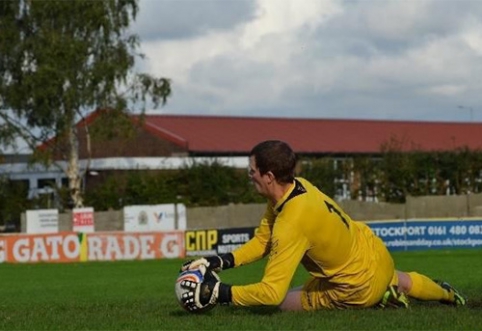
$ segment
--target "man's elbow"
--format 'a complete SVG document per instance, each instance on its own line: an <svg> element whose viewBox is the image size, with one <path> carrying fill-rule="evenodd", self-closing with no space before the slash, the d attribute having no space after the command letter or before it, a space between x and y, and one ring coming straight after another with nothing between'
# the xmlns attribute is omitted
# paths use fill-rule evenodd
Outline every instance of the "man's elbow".
<svg viewBox="0 0 482 331"><path fill-rule="evenodd" d="M266 290L266 297L265 295L266 300L265 304L268 305L276 306L280 305L283 301L286 295L286 291L281 291L277 290L271 286L267 285Z"/></svg>
<svg viewBox="0 0 482 331"><path fill-rule="evenodd" d="M284 296L277 296L273 301L270 305L277 306L281 305L284 300Z"/></svg>

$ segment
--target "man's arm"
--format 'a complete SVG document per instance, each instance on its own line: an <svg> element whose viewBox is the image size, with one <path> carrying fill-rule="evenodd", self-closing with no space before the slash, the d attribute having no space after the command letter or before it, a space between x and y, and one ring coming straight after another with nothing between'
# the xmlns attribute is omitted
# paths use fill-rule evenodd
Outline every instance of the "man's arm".
<svg viewBox="0 0 482 331"><path fill-rule="evenodd" d="M263 218L253 238L231 253L220 255L216 255L204 257L184 263L181 268L181 271L198 268L201 265L205 265L208 269L215 270L216 272L238 266L253 262L260 259L268 253L268 247L267 247L271 233L271 228L275 218L275 217L269 203Z"/></svg>
<svg viewBox="0 0 482 331"><path fill-rule="evenodd" d="M271 229L273 225L274 221L274 216L271 208L268 206L263 218L253 238L232 252L235 262L236 266L248 264L256 261L266 256L269 252L269 242L271 235Z"/></svg>
<svg viewBox="0 0 482 331"><path fill-rule="evenodd" d="M204 305L217 303L226 304L232 303L243 306L268 305L279 305L285 297L294 274L301 259L309 247L309 242L300 232L288 225L284 224L280 226L277 225L273 233L270 255L268 263L265 270L265 274L261 282L254 284L243 286L234 286L211 279L199 284L199 290L193 291L192 297L192 301L196 306L203 307Z"/></svg>
<svg viewBox="0 0 482 331"><path fill-rule="evenodd" d="M290 285L292 279L303 256L309 248L309 243L306 237L302 234L300 229L294 227L283 220L279 217L273 230L271 249L268 262L265 269L265 273L261 282L244 286L231 286L231 301L236 305L248 306L261 305L279 305L285 297Z"/></svg>

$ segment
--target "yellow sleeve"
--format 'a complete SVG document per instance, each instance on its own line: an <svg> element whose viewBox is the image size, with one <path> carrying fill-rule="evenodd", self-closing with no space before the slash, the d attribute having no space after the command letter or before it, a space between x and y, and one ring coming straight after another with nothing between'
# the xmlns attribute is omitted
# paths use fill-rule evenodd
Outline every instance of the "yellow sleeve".
<svg viewBox="0 0 482 331"><path fill-rule="evenodd" d="M234 258L235 266L239 266L253 262L258 260L267 255L269 251L268 244L271 234L271 228L275 218L272 207L268 203L265 213L257 230L254 237L243 245L237 249L232 252Z"/></svg>
<svg viewBox="0 0 482 331"><path fill-rule="evenodd" d="M279 216L273 228L271 247L268 260L263 278L261 282L244 286L232 286L232 302L236 305L248 306L261 305L279 305L285 297L296 269L309 246L308 239L303 235L299 229L294 227Z"/></svg>

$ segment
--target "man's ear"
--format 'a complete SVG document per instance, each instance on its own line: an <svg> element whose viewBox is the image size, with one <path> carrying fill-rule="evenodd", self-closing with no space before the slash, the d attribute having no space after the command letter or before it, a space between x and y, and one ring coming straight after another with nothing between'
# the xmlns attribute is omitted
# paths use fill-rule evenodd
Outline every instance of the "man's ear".
<svg viewBox="0 0 482 331"><path fill-rule="evenodd" d="M276 180L276 178L274 174L270 171L269 171L264 175L268 176L269 181L267 182L270 184Z"/></svg>

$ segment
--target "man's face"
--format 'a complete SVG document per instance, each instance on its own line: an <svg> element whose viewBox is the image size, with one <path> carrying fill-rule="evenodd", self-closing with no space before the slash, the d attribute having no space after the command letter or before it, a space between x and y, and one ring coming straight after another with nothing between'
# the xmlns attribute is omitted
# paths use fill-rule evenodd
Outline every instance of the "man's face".
<svg viewBox="0 0 482 331"><path fill-rule="evenodd" d="M256 165L255 157L254 156L250 156L249 161L249 177L251 181L252 181L255 187L257 192L263 196L267 197L268 195L268 183L270 180L268 174L261 175L257 166Z"/></svg>

